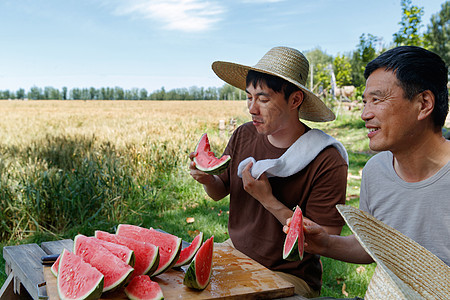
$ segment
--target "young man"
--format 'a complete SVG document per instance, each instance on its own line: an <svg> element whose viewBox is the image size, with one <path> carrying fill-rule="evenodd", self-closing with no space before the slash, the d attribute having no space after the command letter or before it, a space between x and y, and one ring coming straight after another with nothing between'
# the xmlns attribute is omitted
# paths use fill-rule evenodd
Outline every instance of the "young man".
<svg viewBox="0 0 450 300"><path fill-rule="evenodd" d="M299 205L306 216L321 225L329 234L340 234L344 222L335 208L336 204L345 202L347 170L347 153L341 144L321 131L308 128L299 118L318 122L334 120L334 115L317 96L304 87L309 71L309 63L302 53L292 48L277 47L272 49L253 67L219 61L213 63L212 68L219 77L228 83L246 91L248 108L253 120L241 126L234 132L224 152L232 157L229 168L219 176L209 175L198 170L193 162L190 163L190 173L194 179L203 184L208 196L217 201L230 194L230 206L228 230L232 245L245 254L274 271L279 271L280 276L293 283L296 288L296 293L307 296L318 296L321 286L322 269L319 256L306 253L302 261L290 262L282 259L282 253L285 236L281 230L287 218L292 215L292 209ZM191 153L192 160L196 153Z"/></svg>
<svg viewBox="0 0 450 300"><path fill-rule="evenodd" d="M370 149L381 152L370 159L363 170L360 197L360 208L419 243L437 256L450 266L450 198L448 194L450 190L450 142L442 136L442 130L448 111L447 67L439 56L420 47L402 46L387 51L368 64L364 74L367 80L363 100L365 105L361 116L369 131ZM371 263L372 259L364 250L353 235L344 236L329 235L326 229L306 219L305 224L306 251L352 263ZM284 231L289 231L285 226Z"/></svg>

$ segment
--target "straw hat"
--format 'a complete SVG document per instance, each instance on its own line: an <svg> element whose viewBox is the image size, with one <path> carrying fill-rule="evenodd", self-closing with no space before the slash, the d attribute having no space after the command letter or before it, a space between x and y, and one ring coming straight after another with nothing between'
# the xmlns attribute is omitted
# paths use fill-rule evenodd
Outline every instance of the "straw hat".
<svg viewBox="0 0 450 300"><path fill-rule="evenodd" d="M362 246L377 264L375 271L364 298L369 299L450 299L450 267L429 251L417 243L393 228L383 223L364 211L348 205L337 205L338 210Z"/></svg>
<svg viewBox="0 0 450 300"><path fill-rule="evenodd" d="M307 78L309 73L309 63L305 56L299 51L295 49L286 47L275 47L268 51L259 61L256 65L252 67L229 62L219 61L215 61L212 65L213 70L217 76L229 84L245 91L246 87L246 79L248 71L252 70L280 77L292 83L297 86L304 92L305 96L304 101L300 107L299 118L310 121L321 122L331 121L335 119L334 113L313 93L305 87Z"/></svg>

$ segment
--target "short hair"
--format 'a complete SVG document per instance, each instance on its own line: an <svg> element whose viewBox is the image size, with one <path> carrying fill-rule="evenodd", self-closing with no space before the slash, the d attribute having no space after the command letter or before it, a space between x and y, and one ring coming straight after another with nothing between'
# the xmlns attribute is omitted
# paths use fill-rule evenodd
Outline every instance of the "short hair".
<svg viewBox="0 0 450 300"><path fill-rule="evenodd" d="M435 106L432 113L432 120L436 126L443 127L449 108L449 97L447 85L448 77L448 68L440 56L423 48L415 46L399 46L385 52L367 64L364 74L366 79L377 69L382 68L386 71L392 71L398 80L403 91L407 99L412 100L415 95L424 91L429 90L435 95Z"/></svg>
<svg viewBox="0 0 450 300"><path fill-rule="evenodd" d="M283 92L285 100L287 101L292 93L298 91L302 90L294 84L280 77L273 75L252 70L249 70L246 79L246 87L252 85L255 89L259 85L263 83L267 85L267 87L278 93Z"/></svg>

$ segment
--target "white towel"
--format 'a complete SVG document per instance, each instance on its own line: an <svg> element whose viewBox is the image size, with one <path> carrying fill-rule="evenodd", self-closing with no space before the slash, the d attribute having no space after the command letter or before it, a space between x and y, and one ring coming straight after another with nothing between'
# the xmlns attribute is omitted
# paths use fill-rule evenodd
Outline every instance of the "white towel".
<svg viewBox="0 0 450 300"><path fill-rule="evenodd" d="M300 171L304 168L325 148L329 146L335 146L348 165L348 155L344 146L338 141L322 131L318 129L311 129L296 140L286 151L282 156L276 159L268 159L256 161L253 157L249 157L240 162L238 169L238 176L242 178L242 173L245 167L252 161L253 165L251 171L252 176L257 179L265 172L268 177L288 177Z"/></svg>

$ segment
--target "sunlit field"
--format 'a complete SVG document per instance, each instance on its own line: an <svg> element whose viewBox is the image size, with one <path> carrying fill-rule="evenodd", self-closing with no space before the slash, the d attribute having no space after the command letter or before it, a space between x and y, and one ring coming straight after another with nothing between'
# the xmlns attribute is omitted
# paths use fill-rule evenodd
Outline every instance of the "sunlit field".
<svg viewBox="0 0 450 300"><path fill-rule="evenodd" d="M237 126L250 120L245 101L0 101L0 242L2 246L67 238L72 238L79 232L90 236L97 229L113 232L118 224L123 223L159 228L177 235L190 242L198 231L204 232L206 236L214 235L216 243L227 239L228 197L218 202L209 199L200 185L191 178L188 172L188 156L194 149L201 135L207 131L214 152L221 154L234 127L229 124L235 122ZM336 121L323 124L306 123L312 127L322 129L342 142L349 152L350 162L347 195L348 204L358 206L359 196L360 171L372 154L369 150L364 126L358 109L335 105L335 110L339 117ZM373 271L373 265L365 266L344 263L324 258L324 285L322 291L322 296L345 297L363 296ZM3 258L0 263L0 285L6 278ZM224 121L225 129L219 130L220 119ZM345 227L343 234L350 234L349 228Z"/></svg>

